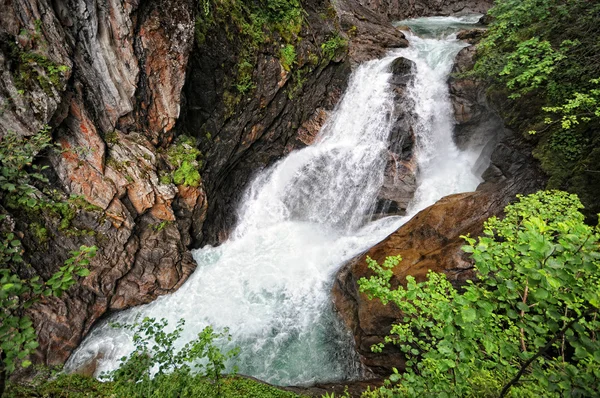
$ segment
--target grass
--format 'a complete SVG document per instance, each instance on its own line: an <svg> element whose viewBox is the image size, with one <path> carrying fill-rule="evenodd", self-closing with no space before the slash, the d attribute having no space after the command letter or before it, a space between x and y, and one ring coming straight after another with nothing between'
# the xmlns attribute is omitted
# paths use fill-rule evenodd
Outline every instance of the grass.
<svg viewBox="0 0 600 398"><path fill-rule="evenodd" d="M3 397L12 398L57 398L120 397L125 396L110 382L100 382L94 378L74 374L70 375L60 375L53 380L23 384L10 383ZM134 395L128 394L126 398L151 397L161 398L178 397L201 397L205 398L218 397L216 385L208 379L190 375L173 377L168 375L161 380L159 385L152 389ZM221 382L220 397L225 398L304 398L302 396L247 378L237 376L224 378Z"/></svg>

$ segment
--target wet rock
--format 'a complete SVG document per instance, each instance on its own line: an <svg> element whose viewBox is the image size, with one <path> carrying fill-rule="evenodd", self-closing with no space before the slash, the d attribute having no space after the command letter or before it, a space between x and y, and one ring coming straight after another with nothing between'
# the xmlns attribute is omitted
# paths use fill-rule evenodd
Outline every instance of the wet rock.
<svg viewBox="0 0 600 398"><path fill-rule="evenodd" d="M484 14L479 20L478 23L482 25L488 25L492 22L493 18L492 16L488 14Z"/></svg>
<svg viewBox="0 0 600 398"><path fill-rule="evenodd" d="M408 46L408 42L403 33L393 27L391 24L371 10L365 7L357 0L343 0L335 2L338 13L341 27L344 31L353 33L350 43L350 57L353 63L358 63L381 57L391 48L400 48Z"/></svg>
<svg viewBox="0 0 600 398"><path fill-rule="evenodd" d="M416 189L417 164L414 155L414 149L415 139L412 125L416 122L413 114L414 105L407 95L407 88L411 81L415 66L413 62L403 57L400 57L393 61L390 67L393 75L390 81L394 91L394 116L395 120L390 138L390 145L388 151L388 162L386 166L383 185L378 196L378 202L375 212L376 214L391 215L389 214L403 215Z"/></svg>
<svg viewBox="0 0 600 398"><path fill-rule="evenodd" d="M485 13L493 6L493 0L359 0L362 4L387 18L391 20L401 20L411 18L427 16L466 14L471 13Z"/></svg>
<svg viewBox="0 0 600 398"><path fill-rule="evenodd" d="M454 141L461 150L468 150L481 151L487 146L493 148L495 143L499 141L506 132L502 119L489 103L486 97L487 84L472 77L463 77L459 75L473 68L474 62L475 46L470 46L461 50L457 56L449 79L450 95L456 122L454 133Z"/></svg>
<svg viewBox="0 0 600 398"><path fill-rule="evenodd" d="M481 40L486 31L485 29L477 28L475 29L463 30L457 33L456 37L460 40L466 41L467 43L471 44L475 44Z"/></svg>

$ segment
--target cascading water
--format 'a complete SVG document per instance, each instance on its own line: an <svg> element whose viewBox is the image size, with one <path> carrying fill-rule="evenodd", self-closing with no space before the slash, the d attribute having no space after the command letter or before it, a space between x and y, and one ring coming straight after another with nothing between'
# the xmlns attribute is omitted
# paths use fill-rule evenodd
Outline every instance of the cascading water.
<svg viewBox="0 0 600 398"><path fill-rule="evenodd" d="M116 314L110 321L132 322L137 315L167 319L172 326L182 317L186 322L181 345L193 338L205 326L228 327L233 338L232 344L242 348L236 363L240 372L276 384L284 385L356 379L361 376L361 368L353 348L352 339L338 320L331 304L330 292L336 272L343 263L371 247L399 227L407 218L391 217L369 222L383 179L394 106L389 67L394 58L403 56L414 61L418 67L410 93L416 105L419 177L420 184L409 210L413 214L447 194L475 189L480 179L469 171L476 154L460 153L452 141L452 115L446 81L454 56L465 45L450 37L440 39L422 38L409 34L411 48L393 51L383 59L363 64L353 73L346 93L312 146L294 152L258 176L248 189L239 211L239 222L229 240L218 247L205 247L193 252L198 268L182 288L147 305ZM94 358L98 358L97 373L117 368L119 359L133 349L130 334L124 330L111 328L106 321L94 329L68 361L67 369L73 369Z"/></svg>

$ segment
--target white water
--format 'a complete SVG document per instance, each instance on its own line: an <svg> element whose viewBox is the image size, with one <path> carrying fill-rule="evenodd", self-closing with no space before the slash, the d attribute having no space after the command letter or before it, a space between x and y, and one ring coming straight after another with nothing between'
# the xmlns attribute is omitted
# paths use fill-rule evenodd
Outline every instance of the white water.
<svg viewBox="0 0 600 398"><path fill-rule="evenodd" d="M389 64L400 55L416 62L417 72L410 92L416 104L419 176L420 185L408 213L413 214L447 194L475 189L480 179L469 171L477 155L459 152L452 141L452 115L446 80L454 56L464 45L451 37L440 39L426 39L410 36L411 48L394 51L384 58L361 65L352 75L347 92L312 146L292 153L258 176L248 189L239 211L239 221L229 241L216 248L206 247L193 252L198 268L181 289L150 304L132 309L113 316L111 321L132 322L137 315L168 319L171 326L180 318L186 319L183 343L192 338L205 326L211 324L217 328L228 327L234 339L231 344L241 346L241 355L236 361L240 372L276 384L285 385L355 379L361 376L361 369L349 335L334 313L330 293L336 272L344 262L373 246L399 227L407 218L391 217L369 222L383 179L393 108L393 97L389 83ZM117 368L119 359L133 349L129 332L110 328L105 321L93 330L69 360L66 369L73 369L102 353L96 373Z"/></svg>

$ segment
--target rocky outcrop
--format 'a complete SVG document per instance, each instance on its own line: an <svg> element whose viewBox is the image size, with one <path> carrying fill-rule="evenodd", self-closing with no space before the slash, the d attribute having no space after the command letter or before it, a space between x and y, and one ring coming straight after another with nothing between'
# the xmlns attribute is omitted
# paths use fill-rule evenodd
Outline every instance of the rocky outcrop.
<svg viewBox="0 0 600 398"><path fill-rule="evenodd" d="M471 77L463 77L459 75L471 69L474 65L475 45L462 49L457 55L450 79L449 78L450 95L456 123L454 131L454 141L461 150L471 150L481 153L480 159L475 166L479 172L483 171L488 167L490 157L498 142L506 133L511 134L505 130L503 120L489 103L486 97L487 85Z"/></svg>
<svg viewBox="0 0 600 398"><path fill-rule="evenodd" d="M347 33L350 38L350 55L351 59L354 63L358 63L381 57L391 48L408 47L408 42L405 38L403 33L392 27L384 18L363 5L357 0L342 0L336 2L336 9L339 16L339 23L342 30Z"/></svg>
<svg viewBox="0 0 600 398"><path fill-rule="evenodd" d="M378 196L378 202L376 210L376 214L390 214L403 215L416 189L417 166L414 149L415 140L413 127L416 122L414 115L414 105L407 95L407 89L412 79L413 74L416 67L413 62L403 57L400 57L393 61L391 68L393 75L390 81L394 90L394 122L390 137L390 143L388 151L388 160L384 174L384 181Z"/></svg>
<svg viewBox="0 0 600 398"><path fill-rule="evenodd" d="M473 13L485 13L493 6L493 0L359 0L364 5L370 8L385 17L391 20L401 20L418 17L440 15L451 15Z"/></svg>
<svg viewBox="0 0 600 398"><path fill-rule="evenodd" d="M178 186L158 176L177 167L164 150L174 138L174 122L178 119L187 62L193 44L194 6L192 2L164 0L149 3L73 1L59 2L2 1L0 24L0 61L2 72L0 83L0 137L10 132L23 136L35 135L47 123L53 128L53 140L58 149L47 152L41 161L52 167L46 171L52 185L38 188L62 205L54 209L34 211L8 210L22 236L32 271L47 279L80 244L97 245L99 253L90 265L91 275L60 298L46 298L30 310L39 338L38 360L47 364L62 364L95 321L105 313L145 303L180 286L196 266L187 248L191 243L191 218L202 219L206 206L203 187Z"/></svg>

